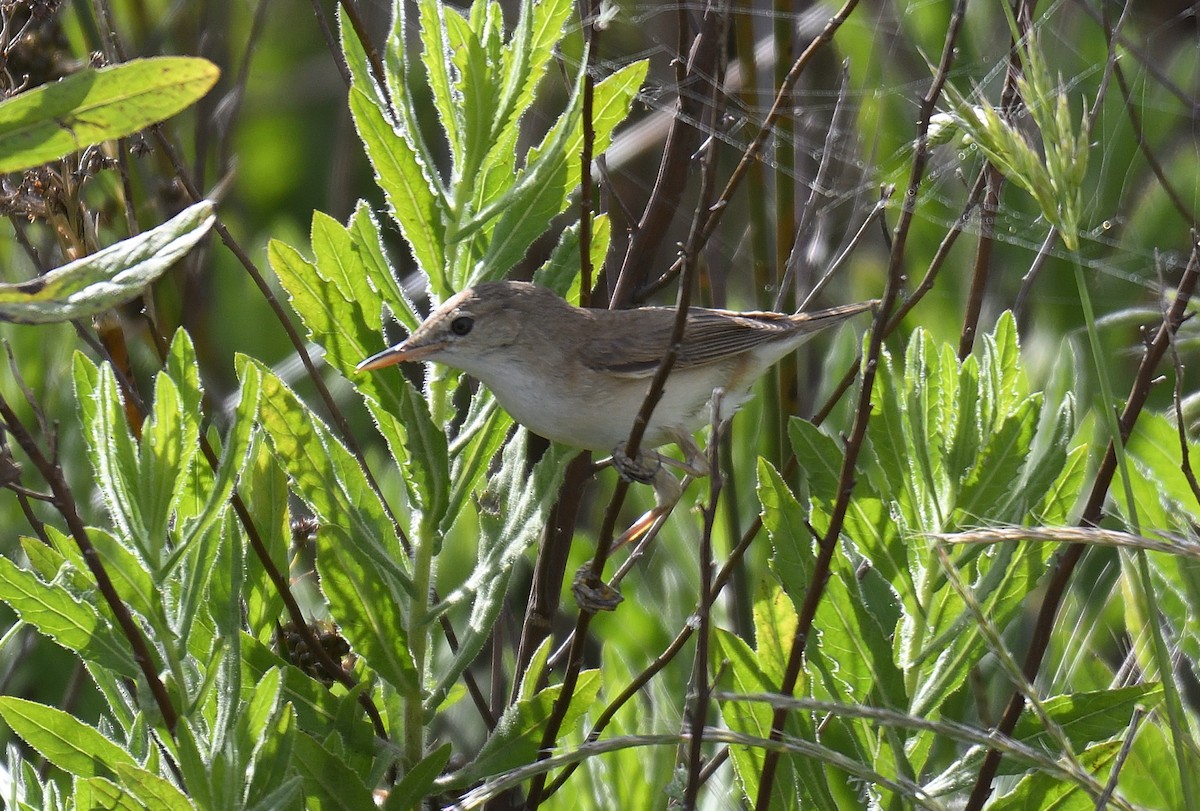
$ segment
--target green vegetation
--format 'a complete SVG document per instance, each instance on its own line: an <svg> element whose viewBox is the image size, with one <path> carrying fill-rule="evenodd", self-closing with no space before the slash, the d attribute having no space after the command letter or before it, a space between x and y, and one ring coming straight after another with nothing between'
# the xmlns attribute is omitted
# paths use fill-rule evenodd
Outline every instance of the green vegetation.
<svg viewBox="0 0 1200 811"><path fill-rule="evenodd" d="M800 15L767 6L614 6L553 0L339 4L335 15L270 14L267 4L0 3L0 170L4 170L0 331L12 362L0 380L0 714L10 745L0 772L0 800L9 808L219 809L509 807L1193 809L1200 806L1200 488L1190 462L1196 428L1194 290L1200 275L1195 216L1196 27L1187 12L1061 4L820 4ZM484 387L444 366L357 373L356 364L415 328L433 305L474 283L530 277L574 302L788 309L878 298L877 311L779 365L732 423L704 436L719 475L693 483L676 511L633 549L610 550L612 539L654 501L652 492L516 426ZM613 611L582 609L575 595L617 588Z"/></svg>

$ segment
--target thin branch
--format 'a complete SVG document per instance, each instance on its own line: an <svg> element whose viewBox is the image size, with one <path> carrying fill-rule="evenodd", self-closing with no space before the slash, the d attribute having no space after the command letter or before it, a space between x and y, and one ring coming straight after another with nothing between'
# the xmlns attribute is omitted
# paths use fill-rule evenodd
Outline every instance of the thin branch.
<svg viewBox="0 0 1200 811"><path fill-rule="evenodd" d="M704 245L717 227L735 192L751 167L757 163L762 149L774 131L774 125L790 106L787 102L793 88L814 56L825 46L858 5L858 0L847 0L842 8L835 14L794 63L778 89L775 99L769 112L751 144L745 149L739 162L716 201L709 209L708 217L700 231L700 244ZM682 270L681 260L677 260L666 273L646 288L636 294L639 299L671 282Z"/></svg>
<svg viewBox="0 0 1200 811"><path fill-rule="evenodd" d="M902 283L905 250L915 212L917 197L929 155L928 135L929 121L947 78L957 50L957 40L965 12L966 0L956 0L951 16L938 69L921 105L912 167L890 256L886 283L881 302L875 316L864 366L861 390L839 477L836 501L813 568L813 574L802 605L779 692L785 695L792 695L802 669L806 645L817 608L822 597L854 487L857 460L864 443L871 410L871 401L885 330L897 301ZM768 811L779 757L778 752L770 751L765 754L755 805L756 811ZM773 715L770 734L771 740L781 740L787 717L787 710L777 709Z"/></svg>
<svg viewBox="0 0 1200 811"><path fill-rule="evenodd" d="M1161 360L1168 350L1173 337L1186 317L1186 308L1200 279L1200 246L1193 232L1193 248L1189 262L1180 281L1172 307L1160 325L1152 342L1146 347L1127 401L1119 421L1120 442L1126 442L1147 400ZM1035 680L1048 647L1055 620L1072 574L1087 547L1083 544L1072 544L1065 549L1052 569L1032 632L1023 667L1028 680ZM1117 468L1116 450L1111 440L1098 470L1079 526L1096 527L1101 519L1105 500ZM999 765L1001 753L992 748L986 755L965 811L980 811L991 793L991 785ZM999 735L1011 735L1024 707L1024 696L1014 691L996 730Z"/></svg>
<svg viewBox="0 0 1200 811"><path fill-rule="evenodd" d="M712 685L708 678L709 644L712 620L711 613L712 602L710 598L713 573L713 559L712 536L723 479L720 466L720 402L723 392L714 392L711 409L712 426L708 448L710 472L709 500L704 509L704 522L699 545L700 596L697 611L698 638L694 658L690 695L693 703L690 719L690 739L686 771L688 776L684 795L683 808L688 811L696 808L699 790L702 784L702 755L703 733L707 723Z"/></svg>
<svg viewBox="0 0 1200 811"><path fill-rule="evenodd" d="M66 522L67 526L96 582L98 590L132 649L133 658L146 682L168 732L173 736L178 723L178 714L163 683L158 677L158 668L146 639L127 606L121 599L88 535L60 466L46 457L30 432L19 419L5 398L0 393L0 413L8 430L49 485L54 495L54 505Z"/></svg>

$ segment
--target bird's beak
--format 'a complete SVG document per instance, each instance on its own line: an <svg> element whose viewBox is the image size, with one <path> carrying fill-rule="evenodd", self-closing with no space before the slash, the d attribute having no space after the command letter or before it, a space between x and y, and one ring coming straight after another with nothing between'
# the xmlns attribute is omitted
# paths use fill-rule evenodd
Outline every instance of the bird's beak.
<svg viewBox="0 0 1200 811"><path fill-rule="evenodd" d="M402 362L420 361L431 355L443 347L438 343L422 345L413 345L410 339L382 351L360 362L354 369L358 372L382 368Z"/></svg>

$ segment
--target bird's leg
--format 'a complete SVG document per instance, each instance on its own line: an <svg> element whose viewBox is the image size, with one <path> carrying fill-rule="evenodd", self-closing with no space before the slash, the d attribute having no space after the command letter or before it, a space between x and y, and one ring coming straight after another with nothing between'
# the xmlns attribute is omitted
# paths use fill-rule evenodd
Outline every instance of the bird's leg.
<svg viewBox="0 0 1200 811"><path fill-rule="evenodd" d="M653 485L656 497L656 505L634 522L613 544L612 550L639 539L663 516L671 512L682 496L685 485L666 469L665 465L681 469L690 479L708 476L710 471L706 457L690 435L680 432L672 432L671 437L684 453L684 460L680 461L661 455L654 451L642 451L633 467L634 472L641 474L649 472L650 476L636 475L624 466L632 461L624 454L624 445L619 446L613 451L612 460L619 473L627 479ZM647 457L652 457L653 468L647 462Z"/></svg>

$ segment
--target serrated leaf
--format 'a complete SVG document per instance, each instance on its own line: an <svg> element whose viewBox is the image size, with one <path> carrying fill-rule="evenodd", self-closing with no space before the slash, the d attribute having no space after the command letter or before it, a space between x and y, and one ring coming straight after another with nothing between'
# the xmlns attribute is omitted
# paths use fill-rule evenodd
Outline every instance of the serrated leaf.
<svg viewBox="0 0 1200 811"><path fill-rule="evenodd" d="M374 560L338 525L327 525L318 530L318 567L321 589L328 601L330 613L354 651L388 683L406 693L415 691L419 682L414 664L408 649L408 638L404 613L383 579L378 576Z"/></svg>
<svg viewBox="0 0 1200 811"><path fill-rule="evenodd" d="M464 162L463 129L461 105L452 88L450 69L453 55L447 36L446 15L457 15L457 11L436 0L421 0L418 4L420 35L423 49L422 62L425 68L427 82L438 117L444 131L450 148L452 165L462 167Z"/></svg>
<svg viewBox="0 0 1200 811"><path fill-rule="evenodd" d="M310 736L302 732L295 736L293 763L304 779L306 807L323 811L342 808L346 811L358 811L374 807L372 795L359 776L342 761Z"/></svg>
<svg viewBox="0 0 1200 811"><path fill-rule="evenodd" d="M555 444L538 462L531 474L526 472L526 432L522 428L505 449L500 470L489 482L481 501L498 506L480 511L480 533L476 565L467 580L444 599L435 611L443 611L456 604L470 603L471 611L466 630L461 632L458 650L449 666L444 668L425 703L426 710L431 711L438 706L451 686L474 660L491 633L502 606L515 563L537 540L546 521L546 515L555 500L567 461L575 454L574 450Z"/></svg>
<svg viewBox="0 0 1200 811"><path fill-rule="evenodd" d="M499 214L488 249L480 264L484 274L478 278L456 280L463 284L500 277L524 256L530 244L547 230L552 219L563 210L571 193L579 183L581 171L577 157L582 140L579 101L581 89L577 83L570 105L547 134L539 146L530 150L524 170L512 191L475 217L477 226ZM628 114L630 105L645 77L647 62L639 61L619 70L595 86L594 105L595 154L600 154L609 144L613 130ZM474 227L467 224L455 238L461 238Z"/></svg>
<svg viewBox="0 0 1200 811"><path fill-rule="evenodd" d="M1041 408L1042 398L1039 393L1028 398L1000 423L997 431L988 436L960 491L956 514L956 526L975 526L982 517L1004 518L1003 506L1008 500L1029 455Z"/></svg>
<svg viewBox="0 0 1200 811"><path fill-rule="evenodd" d="M141 674L124 642L105 622L93 605L76 599L60 586L46 584L30 572L18 567L6 558L0 556L0 599L14 610L20 618L63 647L77 654L83 659L114 671L128 678L135 679Z"/></svg>
<svg viewBox="0 0 1200 811"><path fill-rule="evenodd" d="M0 698L0 715L17 734L50 762L68 773L78 777L114 776L117 765L138 766L127 751L95 729L62 710L19 698L4 696Z"/></svg>
<svg viewBox="0 0 1200 811"><path fill-rule="evenodd" d="M384 806L385 811L403 811L420 807L424 799L431 793L434 782L446 767L453 750L451 744L445 744L436 749L411 768L391 791Z"/></svg>
<svg viewBox="0 0 1200 811"><path fill-rule="evenodd" d="M1033 808L1043 811L1072 811L1096 808L1096 801L1077 784L1063 780L1058 776L1036 771L1023 778L1012 791L993 801L988 807L997 811L1022 811ZM1080 765L1090 773L1094 774L1100 772L1113 761L1121 747L1120 740L1095 745L1077 755Z"/></svg>
<svg viewBox="0 0 1200 811"><path fill-rule="evenodd" d="M324 348L326 361L344 376L351 376L358 362L374 352L380 331L381 300L370 286L364 269L358 265L351 249L352 242L347 231L329 217L316 213L313 219L312 241L317 264L308 262L293 248L273 239L268 246L269 262L289 296L292 306L301 317L310 337Z"/></svg>
<svg viewBox="0 0 1200 811"><path fill-rule="evenodd" d="M147 534L151 537L167 537L174 502L180 494L179 481L186 473L198 449L198 423L185 417L182 399L177 387L166 373L156 375L153 406L142 427L142 436L138 448L137 467L138 471L137 488Z"/></svg>
<svg viewBox="0 0 1200 811"><path fill-rule="evenodd" d="M167 780L142 768L118 763L116 769L119 785L133 794L144 808L166 811L192 811L195 807L182 792Z"/></svg>
<svg viewBox="0 0 1200 811"><path fill-rule="evenodd" d="M1052 721L1062 728L1071 744L1078 747L1115 737L1126 730L1136 707L1141 706L1148 710L1156 708L1162 702L1163 692L1162 684L1139 684L1126 687L1053 696L1042 700L1043 708ZM1039 745L1053 742L1039 718L1027 709L1014 729L1011 737L1024 743Z"/></svg>
<svg viewBox="0 0 1200 811"><path fill-rule="evenodd" d="M563 685L555 685L544 689L531 697L518 700L505 710L474 761L448 777L440 787L444 790L463 786L533 762L537 758L546 722L561 691ZM601 676L599 670L584 670L579 675L569 707L563 718L561 728L565 733L573 730L577 721L594 706L601 686Z"/></svg>
<svg viewBox="0 0 1200 811"><path fill-rule="evenodd" d="M14 284L0 284L0 319L25 324L55 323L93 316L131 300L187 253L205 236L215 220L212 202L205 200L194 204L158 227L124 240L30 280Z"/></svg>
<svg viewBox="0 0 1200 811"><path fill-rule="evenodd" d="M360 200L351 218L348 227L352 240L352 250L373 286L396 320L410 332L415 331L422 319L408 296L398 282L384 253L378 221L370 207Z"/></svg>
<svg viewBox="0 0 1200 811"><path fill-rule="evenodd" d="M276 375L256 361L240 355L236 362L239 371L254 365L262 377L262 395L259 402L259 419L270 440L276 458L288 473L297 493L311 508L323 527L339 527L372 559L378 576L396 604L405 603L412 587L411 577L403 567L407 560L391 522L354 458L326 427Z"/></svg>
<svg viewBox="0 0 1200 811"><path fill-rule="evenodd" d="M256 368L239 369L240 394L217 468L214 481L204 506L196 516L186 522L180 533L180 541L164 565L164 573L170 573L176 565L186 560L188 565L184 576L177 623L179 636L186 642L193 621L203 602L213 598L207 588L222 531L222 523L230 504L230 496L250 456L251 440L261 387Z"/></svg>
<svg viewBox="0 0 1200 811"><path fill-rule="evenodd" d="M460 117L461 150L456 167L457 182L472 185L487 152L491 146L491 134L496 111L495 106L500 89L494 85L495 66L490 65L484 46L479 37L479 28L474 19L470 22L450 7L438 2L438 7L444 10L445 30L457 76L456 91L457 112ZM486 14L490 4L478 3L471 9L472 15Z"/></svg>
<svg viewBox="0 0 1200 811"><path fill-rule="evenodd" d="M549 288L573 305L578 306L580 301L580 223L575 223L561 232L559 241L548 260L534 273L533 280L536 284ZM590 256L593 268L602 268L608 250L611 234L610 221L606 214L593 217Z"/></svg>
<svg viewBox="0 0 1200 811"><path fill-rule="evenodd" d="M133 134L149 125L171 117L203 97L217 81L220 70L206 59L191 57L152 57L96 69L84 68L57 82L44 85L9 98L0 105L0 173L15 172L54 160L93 144Z"/></svg>
<svg viewBox="0 0 1200 811"><path fill-rule="evenodd" d="M436 280L439 291L445 291L445 231L439 193L432 174L407 140L393 128L370 95L360 87L352 86L349 92L349 103L356 127L374 169L377 183L385 192L391 212L412 252L417 265Z"/></svg>
<svg viewBox="0 0 1200 811"><path fill-rule="evenodd" d="M107 364L97 367L77 351L74 365L76 396L80 403L88 452L107 511L119 531L119 537L138 553L148 569L157 570L159 556L166 541L165 536L151 536L146 525L138 492L138 450L130 433L121 398L111 366Z"/></svg>
<svg viewBox="0 0 1200 811"><path fill-rule="evenodd" d="M715 630L712 648L713 668L726 674L721 685L736 693L753 694L778 691L779 683L763 673L756 655L743 640L720 628ZM764 738L769 737L772 714L770 706L761 702L727 700L720 703L723 720L731 731ZM765 751L756 747L729 746L735 774L747 802L753 803L758 793ZM781 756L772 788L771 807L781 809L797 809L801 793L795 759ZM824 784L824 778L819 776L810 791Z"/></svg>
<svg viewBox="0 0 1200 811"><path fill-rule="evenodd" d="M902 583L907 582L911 586L910 575L906 561L906 547L894 519L881 498L865 481L859 481L845 519L845 536L853 539L859 553L867 557L887 580L903 592ZM834 503L845 453L835 440L807 421L793 418L788 425L789 438L794 452L801 463L801 471L814 507L820 506L825 512L812 518L818 533L828 527L828 512Z"/></svg>
<svg viewBox="0 0 1200 811"><path fill-rule="evenodd" d="M296 714L290 704L284 706L277 715L273 727L267 729L253 751L252 762L253 772L247 792L247 806L252 809L266 811L288 807L299 799L303 783L301 777L296 774L291 762L297 730Z"/></svg>
<svg viewBox="0 0 1200 811"><path fill-rule="evenodd" d="M98 777L76 779L74 783L74 808L101 809L108 811L151 811L148 807L142 803L125 788L107 779Z"/></svg>

